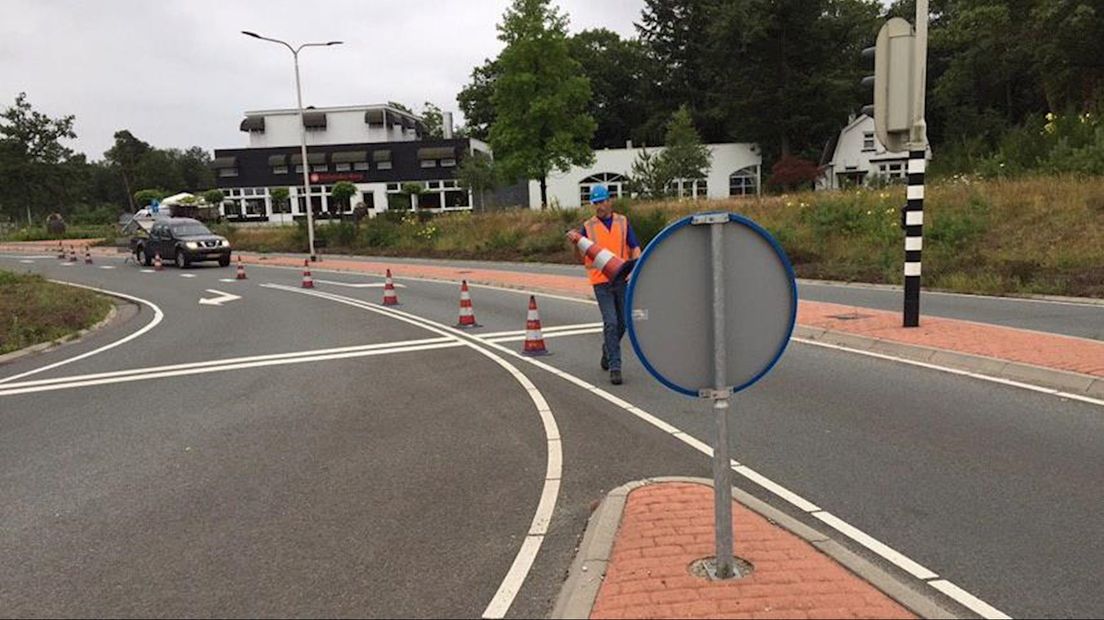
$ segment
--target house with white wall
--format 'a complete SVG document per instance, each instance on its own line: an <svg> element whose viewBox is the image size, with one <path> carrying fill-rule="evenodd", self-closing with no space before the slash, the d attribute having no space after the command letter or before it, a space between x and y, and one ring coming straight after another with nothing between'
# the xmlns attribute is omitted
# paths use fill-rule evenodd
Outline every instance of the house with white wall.
<svg viewBox="0 0 1104 620"><path fill-rule="evenodd" d="M547 197L549 205L564 208L576 208L589 203L590 190L594 185L603 184L609 188L611 197L629 196L628 184L633 164L645 149L641 147L634 147L630 144L621 149L603 149L594 151L595 159L593 164L585 167L573 166L566 172L552 172L547 179ZM681 179L675 182L673 190L685 197L718 199L739 196L759 195L761 191L761 156L758 145L747 143L706 144L711 154L711 166L705 178L697 179ZM529 207L538 210L541 206L540 182L532 179L529 183ZM663 151L663 147L647 148L649 155L656 155Z"/></svg>
<svg viewBox="0 0 1104 620"><path fill-rule="evenodd" d="M829 143L821 162L823 173L817 184L817 190L836 189L865 185L873 178L879 177L889 181L905 182L907 174L908 151L888 151L876 136L874 119L864 114L850 120L834 141Z"/></svg>

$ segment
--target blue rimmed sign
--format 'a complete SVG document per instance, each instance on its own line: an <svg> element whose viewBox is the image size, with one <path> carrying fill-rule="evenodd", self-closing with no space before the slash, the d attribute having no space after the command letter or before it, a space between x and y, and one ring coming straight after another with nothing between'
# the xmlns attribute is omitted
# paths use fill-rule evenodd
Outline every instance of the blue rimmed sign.
<svg viewBox="0 0 1104 620"><path fill-rule="evenodd" d="M759 380L778 362L789 341L796 320L797 292L793 269L781 246L765 229L749 219L733 213L691 215L669 225L648 246L635 266L627 293L626 323L633 349L645 367L660 383L682 394L697 397L708 391L724 388L738 392ZM724 386L718 386L715 376L716 354L714 339L714 291L723 290ZM722 224L718 257L722 262L723 281L719 289L714 281L713 233L711 224Z"/></svg>

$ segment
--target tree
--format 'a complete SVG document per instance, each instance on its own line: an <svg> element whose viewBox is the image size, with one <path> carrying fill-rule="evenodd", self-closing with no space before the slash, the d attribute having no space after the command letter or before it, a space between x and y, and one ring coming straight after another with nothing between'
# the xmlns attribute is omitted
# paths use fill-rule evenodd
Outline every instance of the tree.
<svg viewBox="0 0 1104 620"><path fill-rule="evenodd" d="M569 39L570 53L580 64L583 73L590 81L592 94L587 112L596 120L597 127L592 143L593 148L621 148L640 131L649 115L649 103L646 98L646 88L654 81L655 65L647 58L646 49L639 41L631 39L623 40L617 33L604 29L593 29L580 32Z"/></svg>
<svg viewBox="0 0 1104 620"><path fill-rule="evenodd" d="M33 224L32 212L44 213L68 197L63 172L74 155L73 151L61 144L61 140L76 138L73 128L75 117L71 115L55 119L34 110L27 100L26 93L19 93L13 106L0 113L0 179L0 208L13 220L18 217L19 203L23 206L29 225Z"/></svg>
<svg viewBox="0 0 1104 620"><path fill-rule="evenodd" d="M457 178L461 187L479 195L479 211L485 211L485 194L486 190L495 188L498 183L498 177L493 158L482 152L476 151L462 160L457 170Z"/></svg>
<svg viewBox="0 0 1104 620"><path fill-rule="evenodd" d="M290 213L290 209L287 208L290 195L289 191L287 187L274 187L269 189L269 193L273 206L274 213ZM219 202L214 204L220 204L222 199L220 196ZM206 200L209 192L204 194Z"/></svg>
<svg viewBox="0 0 1104 620"><path fill-rule="evenodd" d="M499 74L499 65L497 60L485 60L484 65L474 68L471 75L472 80L457 96L457 100L464 115L466 124L464 128L470 136L482 140L487 140L492 126L496 117L493 99L495 82Z"/></svg>
<svg viewBox="0 0 1104 620"><path fill-rule="evenodd" d="M670 184L675 178L662 155L653 155L645 147L632 165L630 176L630 191L636 193L639 197L647 199L658 199L667 195L667 190Z"/></svg>
<svg viewBox="0 0 1104 620"><path fill-rule="evenodd" d="M220 207L225 197L224 191L217 189L210 189L202 193L203 200L210 206L216 208ZM287 188L275 188L277 189L274 191L283 190L283 200L286 201L287 199L288 192ZM274 202L277 200L274 192L273 197Z"/></svg>
<svg viewBox="0 0 1104 620"><path fill-rule="evenodd" d="M566 171L572 165L586 165L593 161L590 142L595 130L595 122L585 110L591 95L589 82L569 52L566 33L567 20L545 0L514 0L498 28L499 38L506 46L498 57L500 72L494 84L493 102L496 116L490 130L490 140L502 169L511 178L539 179L542 209L547 207L547 175L554 170Z"/></svg>
<svg viewBox="0 0 1104 620"><path fill-rule="evenodd" d="M406 204L405 208L411 210L416 210L418 206L417 198L425 192L424 186L421 183L409 182L401 185L401 194L406 198Z"/></svg>
<svg viewBox="0 0 1104 620"><path fill-rule="evenodd" d="M443 115L441 109L433 103L427 101L424 103L422 116L425 127L424 137L432 139L440 139L444 138L443 129Z"/></svg>
<svg viewBox="0 0 1104 620"><path fill-rule="evenodd" d="M798 190L811 189L815 181L820 175L820 171L814 162L791 155L780 158L772 167L771 174L768 180L768 185L785 190Z"/></svg>
<svg viewBox="0 0 1104 620"><path fill-rule="evenodd" d="M331 198L341 207L350 208L349 200L358 192L356 186L352 183L345 181L341 181L334 184L331 190Z"/></svg>
<svg viewBox="0 0 1104 620"><path fill-rule="evenodd" d="M151 146L135 137L127 130L119 130L114 135L114 145L103 154L108 163L113 166L122 179L127 197L130 202L131 211L137 210L132 194L132 188L135 184L134 179L137 167L142 157L151 150Z"/></svg>
<svg viewBox="0 0 1104 620"><path fill-rule="evenodd" d="M157 189L145 189L134 192L133 201L140 208L144 208L150 206L153 201L159 201L166 197L167 193L163 190Z"/></svg>
<svg viewBox="0 0 1104 620"><path fill-rule="evenodd" d="M682 181L702 178L707 175L711 165L711 153L707 147L703 145L690 117L690 113L686 106L681 106L671 118L666 134L666 149L660 154L661 166L670 176L678 182L678 195L681 199L683 194Z"/></svg>

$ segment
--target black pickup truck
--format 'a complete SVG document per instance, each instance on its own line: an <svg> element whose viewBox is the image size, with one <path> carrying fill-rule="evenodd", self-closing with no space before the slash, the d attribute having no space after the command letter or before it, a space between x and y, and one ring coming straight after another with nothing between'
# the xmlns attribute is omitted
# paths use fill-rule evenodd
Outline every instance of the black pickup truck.
<svg viewBox="0 0 1104 620"><path fill-rule="evenodd" d="M231 258L231 248L228 240L211 232L200 222L194 219L179 217L154 218L149 226L141 226L147 233L132 237L130 242L136 261L149 267L158 254L163 261L173 261L177 267L184 268L196 262L217 260L220 266L229 266Z"/></svg>

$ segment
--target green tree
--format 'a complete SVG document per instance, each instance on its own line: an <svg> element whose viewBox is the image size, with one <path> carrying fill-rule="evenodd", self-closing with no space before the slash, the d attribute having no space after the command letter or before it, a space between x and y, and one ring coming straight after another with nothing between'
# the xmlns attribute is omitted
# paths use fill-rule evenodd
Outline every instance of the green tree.
<svg viewBox="0 0 1104 620"><path fill-rule="evenodd" d="M639 41L632 39L623 40L617 33L604 29L594 29L581 32L568 39L572 58L579 62L583 73L589 80L592 91L588 112L596 122L596 130L591 144L595 148L622 148L629 139L645 139L643 135L636 136L648 118L647 86L655 81L655 65L647 58L646 49Z"/></svg>
<svg viewBox="0 0 1104 620"><path fill-rule="evenodd" d="M630 190L642 198L649 199L658 199L667 195L668 187L675 178L662 156L651 153L645 147L633 163L630 174Z"/></svg>
<svg viewBox="0 0 1104 620"><path fill-rule="evenodd" d="M140 208L148 207L155 200L159 201L166 197L167 193L163 190L157 189L144 189L136 192L133 197L134 203Z"/></svg>
<svg viewBox="0 0 1104 620"><path fill-rule="evenodd" d="M290 193L287 187L274 187L269 189L269 194L272 201L274 213L290 213L289 202ZM206 192L203 196L207 197ZM218 202L221 203L221 197Z"/></svg>
<svg viewBox="0 0 1104 620"><path fill-rule="evenodd" d="M496 187L498 183L498 177L493 159L483 152L475 151L471 155L464 157L457 170L457 179L461 187L475 193L479 199L479 211L485 211L485 192Z"/></svg>
<svg viewBox="0 0 1104 620"><path fill-rule="evenodd" d="M493 101L495 82L499 74L499 65L497 60L486 60L483 65L473 69L471 76L471 82L463 88L457 96L457 100L465 118L465 129L470 136L482 140L488 140L491 127L496 119L495 109Z"/></svg>
<svg viewBox="0 0 1104 620"><path fill-rule="evenodd" d="M132 189L136 184L134 182L137 168L142 157L152 149L149 144L136 138L127 130L121 130L114 133L114 145L104 153L105 159L121 177L129 204L132 212L138 210L133 198Z"/></svg>
<svg viewBox="0 0 1104 620"><path fill-rule="evenodd" d="M425 126L424 138L435 139L441 139L444 137L443 132L443 115L441 109L432 102L424 102L423 111L421 115Z"/></svg>
<svg viewBox="0 0 1104 620"><path fill-rule="evenodd" d="M499 38L506 45L498 59L501 72L495 81L493 100L496 117L490 131L490 140L502 169L511 178L539 179L542 209L547 207L547 175L554 170L566 171L571 165L586 165L593 161L590 142L595 130L595 122L585 110L591 95L589 82L569 52L566 33L567 19L551 6L549 0L514 0L498 28Z"/></svg>
<svg viewBox="0 0 1104 620"><path fill-rule="evenodd" d="M202 198L208 205L217 209L222 203L225 198L225 195L223 191L218 189L210 189L202 193ZM284 202L287 200L287 188L277 188L277 190L282 189ZM277 201L275 195L273 195L273 202Z"/></svg>
<svg viewBox="0 0 1104 620"><path fill-rule="evenodd" d="M401 185L401 193L405 200L405 209L416 210L418 206L417 198L425 192L424 186L420 183L412 182L408 182Z"/></svg>
<svg viewBox="0 0 1104 620"><path fill-rule="evenodd" d="M692 122L690 113L686 106L682 106L675 113L670 120L666 134L666 148L660 155L660 167L678 183L678 197L683 197L683 180L694 180L706 177L711 165L711 153L707 147L701 143L700 137Z"/></svg>
<svg viewBox="0 0 1104 620"><path fill-rule="evenodd" d="M357 192L356 186L352 183L345 181L341 181L334 184L331 190L331 197L339 206L343 207L343 210L347 210L350 206L349 201Z"/></svg>
<svg viewBox="0 0 1104 620"><path fill-rule="evenodd" d="M71 115L55 119L34 110L27 100L26 92L16 96L14 105L0 113L0 180L0 210L13 220L20 216L20 206L25 213L29 225L33 225L33 213L45 214L69 197L64 174L76 164L83 164L83 155L77 161L72 150L62 144L62 140L76 138L73 128L75 117Z"/></svg>

